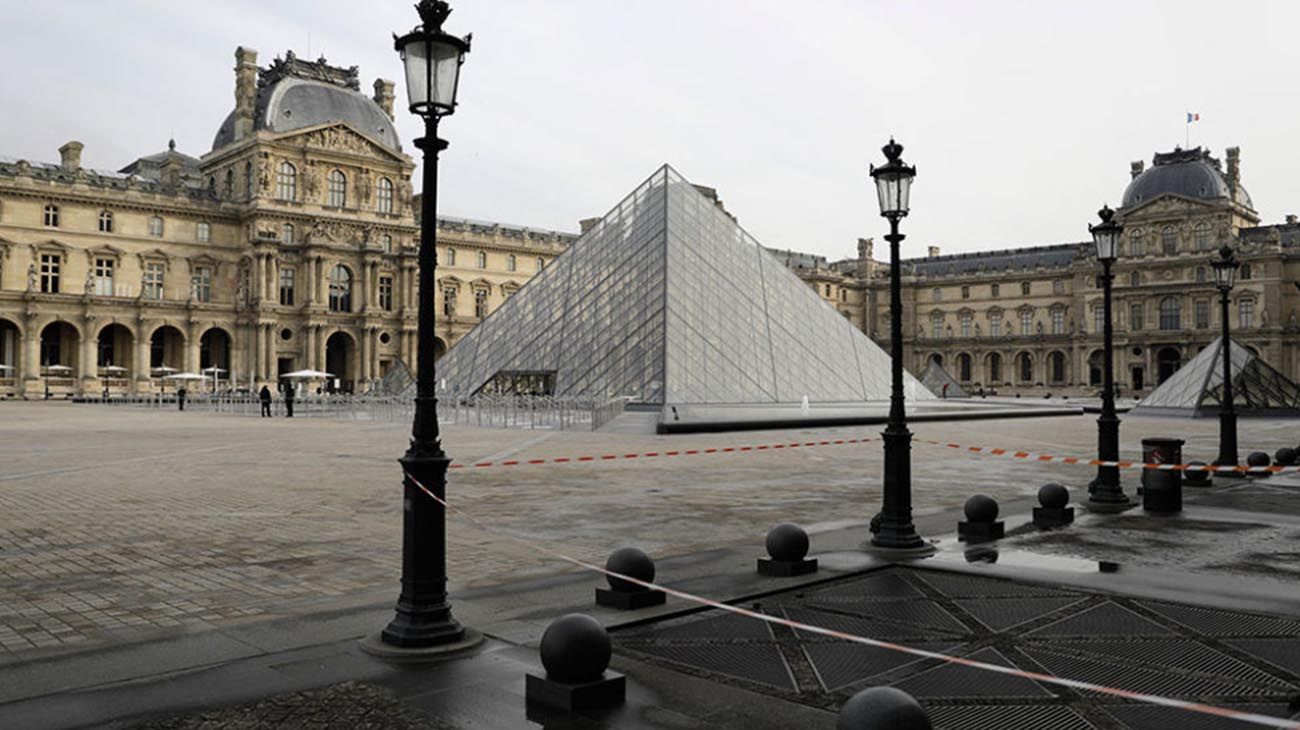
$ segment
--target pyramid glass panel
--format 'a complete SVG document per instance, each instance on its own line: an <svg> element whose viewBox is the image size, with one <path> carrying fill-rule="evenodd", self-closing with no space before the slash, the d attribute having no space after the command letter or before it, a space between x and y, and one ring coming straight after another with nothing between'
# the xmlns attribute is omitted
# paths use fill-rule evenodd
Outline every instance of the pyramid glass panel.
<svg viewBox="0 0 1300 730"><path fill-rule="evenodd" d="M814 402L848 402L887 399L889 391L889 357L739 227L733 218L667 165L656 172L548 266L451 349L437 366L450 391L470 395L493 383L498 373L552 373L555 395L601 398L623 396L645 404L746 404ZM909 374L904 385L910 398L934 397Z"/></svg>
<svg viewBox="0 0 1300 730"><path fill-rule="evenodd" d="M1223 381L1222 338L1218 338L1137 404L1138 411L1172 412L1195 416L1217 414L1223 398ZM1259 414L1300 416L1300 387L1236 341L1230 340L1230 365L1233 383L1234 409L1241 415Z"/></svg>

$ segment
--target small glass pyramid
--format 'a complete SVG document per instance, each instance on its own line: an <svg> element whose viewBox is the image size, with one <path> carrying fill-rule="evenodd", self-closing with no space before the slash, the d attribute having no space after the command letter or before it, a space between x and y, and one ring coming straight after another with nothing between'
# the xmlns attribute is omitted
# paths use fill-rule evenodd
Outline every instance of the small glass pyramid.
<svg viewBox="0 0 1300 730"><path fill-rule="evenodd" d="M516 391L517 384L527 383L530 391L563 396L628 397L631 402L656 405L785 403L884 400L889 397L890 357L767 252L728 215L667 164L654 173L562 254L446 353L437 366L445 390L466 397L485 389ZM905 374L905 394L910 399L935 397L909 374Z"/></svg>
<svg viewBox="0 0 1300 730"><path fill-rule="evenodd" d="M1194 416L1213 416L1218 414L1223 395L1222 336L1213 342L1137 404L1135 412L1166 412ZM1230 339L1230 364L1232 376L1234 409L1239 415L1300 416L1300 387L1243 346Z"/></svg>
<svg viewBox="0 0 1300 730"><path fill-rule="evenodd" d="M920 378L922 385L935 395L942 398L969 398L970 396L952 376L936 360L930 360Z"/></svg>

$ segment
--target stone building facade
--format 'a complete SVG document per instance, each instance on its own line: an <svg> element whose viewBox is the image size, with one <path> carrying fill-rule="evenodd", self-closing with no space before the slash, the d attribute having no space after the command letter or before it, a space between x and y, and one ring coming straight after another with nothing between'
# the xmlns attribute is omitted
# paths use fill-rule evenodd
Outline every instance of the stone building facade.
<svg viewBox="0 0 1300 730"><path fill-rule="evenodd" d="M1239 149L1228 148L1225 165L1200 148L1156 154L1150 167L1135 161L1117 213L1126 230L1114 272L1113 314L1116 382L1124 395L1144 395L1213 341L1221 331L1220 305L1209 260L1225 242L1234 246L1243 265L1229 303L1233 337L1292 379L1300 381L1300 284L1300 224L1293 215L1281 223L1263 225L1241 181ZM919 373L929 360L936 360L966 387L1010 393L1096 393L1101 381L1102 354L1100 269L1091 241L948 255L931 246L926 257L903 260L905 366ZM836 262L790 253L787 263L825 299L887 349L889 332L889 264L874 260L871 240L861 240L856 258ZM1097 220L1093 211L1080 210L1079 229Z"/></svg>
<svg viewBox="0 0 1300 730"><path fill-rule="evenodd" d="M372 96L361 92L358 70L286 57L259 69L256 52L242 47L235 52L235 108L220 126L210 151L196 159L169 147L112 173L82 167L80 142L64 144L58 165L0 157L0 396L155 391L166 388L166 373L206 371L222 387L257 387L290 370L311 369L333 372L344 389L363 389L399 361L415 367L418 225L409 177L416 164L403 150L392 123L394 84L376 79ZM450 315L438 325L444 350L567 245L570 235L440 219L440 303Z"/></svg>

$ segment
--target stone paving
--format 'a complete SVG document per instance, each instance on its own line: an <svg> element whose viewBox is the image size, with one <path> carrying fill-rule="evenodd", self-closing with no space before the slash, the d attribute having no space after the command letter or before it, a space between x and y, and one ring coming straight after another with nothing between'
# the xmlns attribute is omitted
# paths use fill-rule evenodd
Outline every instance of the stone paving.
<svg viewBox="0 0 1300 730"><path fill-rule="evenodd" d="M400 545L400 491L397 458L407 443L407 425L314 419L268 419L58 403L0 402L0 664L67 650L374 602L396 596ZM599 561L614 548L631 542L658 557L690 554L734 543L758 544L769 524L790 519L819 530L867 520L878 509L882 445L873 443L532 466L453 470L449 497L490 524L564 547L568 553ZM443 443L456 462L607 454L877 437L880 426L663 437L630 434L512 431L449 425ZM919 444L914 449L914 503L921 514L954 508L977 491L1005 500L1031 496L1046 480L1081 485L1093 476L1089 468L982 457ZM1095 444L1095 417L916 424L917 438L1087 456ZM497 585L566 569L533 551L452 520L448 530L452 589ZM1137 457L1139 435L1188 437L1187 458L1214 456L1217 422L1126 417L1123 428L1126 457ZM1295 428L1284 421L1242 421L1243 450L1295 446Z"/></svg>

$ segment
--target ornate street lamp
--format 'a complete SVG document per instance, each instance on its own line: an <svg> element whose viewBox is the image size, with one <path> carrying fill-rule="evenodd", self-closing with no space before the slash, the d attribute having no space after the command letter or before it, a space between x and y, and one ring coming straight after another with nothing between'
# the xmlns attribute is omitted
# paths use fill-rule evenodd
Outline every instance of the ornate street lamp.
<svg viewBox="0 0 1300 730"><path fill-rule="evenodd" d="M871 549L876 552L903 557L920 557L934 553L935 547L918 536L912 520L910 465L910 442L912 435L907 428L903 393L901 268L899 260L899 244L906 237L899 233L899 220L908 214L910 187L917 170L901 161L902 147L892 139L882 150L889 161L881 167L871 166L870 173L876 184L881 215L890 221L890 234L885 237L890 242L891 342L891 393L888 423L884 433L884 485L881 511L871 521Z"/></svg>
<svg viewBox="0 0 1300 730"><path fill-rule="evenodd" d="M1114 211L1104 205L1098 213L1102 223L1088 226L1094 240L1097 260L1101 263L1103 271L1099 278L1103 289L1103 334L1104 366L1101 415L1098 419L1098 459L1105 462L1116 462L1119 458L1119 420L1115 411L1113 369L1112 290L1113 275L1110 269L1117 257L1119 241L1124 227L1114 220ZM1118 466L1099 466L1097 476L1090 486L1089 509L1096 511L1121 511L1133 505L1121 488Z"/></svg>
<svg viewBox="0 0 1300 730"><path fill-rule="evenodd" d="M423 23L394 42L404 64L410 111L424 118L425 135L414 144L423 151L423 182L421 234L419 252L418 365L413 432L409 449L399 461L403 468L403 543L401 589L394 618L375 640L362 644L372 651L384 654L434 654L466 648L482 641L482 635L456 622L447 599L445 507L421 491L420 484L440 499L445 499L447 471L450 461L440 444L436 411L435 336L436 205L438 155L448 144L437 136L438 121L455 111L459 71L470 45L469 35L463 39L444 33L441 26L452 10L443 0L422 0L415 6Z"/></svg>
<svg viewBox="0 0 1300 730"><path fill-rule="evenodd" d="M1239 264L1228 245L1224 245L1219 252L1219 257L1211 260L1217 287L1220 293L1222 327L1221 348L1223 355L1223 396L1220 409L1220 435L1218 465L1238 465L1236 417L1233 400L1229 324L1229 294L1232 289Z"/></svg>

